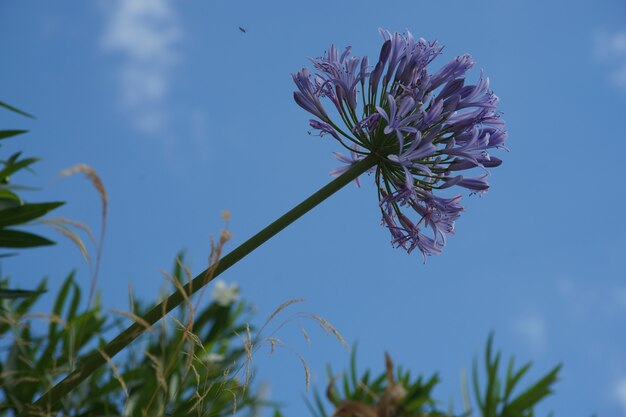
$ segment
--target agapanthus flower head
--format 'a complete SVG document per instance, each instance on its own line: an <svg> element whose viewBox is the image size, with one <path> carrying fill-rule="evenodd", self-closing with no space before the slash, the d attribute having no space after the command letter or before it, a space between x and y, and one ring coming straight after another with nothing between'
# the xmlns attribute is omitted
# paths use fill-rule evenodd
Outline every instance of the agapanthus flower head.
<svg viewBox="0 0 626 417"><path fill-rule="evenodd" d="M475 65L472 57L467 54L457 57L433 72L427 68L444 48L437 43L415 38L410 34L391 33L380 29L383 42L377 62L351 55L351 46L340 53L332 44L323 57L311 59L315 72L305 68L292 75L297 87L294 98L300 106L316 117L309 125L321 135L330 135L350 152L350 157L335 153L335 157L347 165L333 170L333 175L338 175L371 153L378 157L375 175L383 224L390 230L393 245L411 251L418 249L426 256L441 253L447 236L454 233L454 225L462 210L460 194L451 196L442 190L456 186L481 194L488 190L488 169L499 166L502 161L488 153L493 149L503 149L507 135L500 112L497 108L498 98L490 89L489 79L481 73L476 84L466 84L466 74ZM329 110L322 104L322 100L331 102L334 109Z"/></svg>

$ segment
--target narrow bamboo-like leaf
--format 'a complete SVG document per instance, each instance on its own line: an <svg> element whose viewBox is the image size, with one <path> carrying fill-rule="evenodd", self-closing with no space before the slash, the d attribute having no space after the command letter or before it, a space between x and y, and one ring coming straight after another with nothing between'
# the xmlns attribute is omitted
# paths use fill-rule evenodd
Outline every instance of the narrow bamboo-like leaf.
<svg viewBox="0 0 626 417"><path fill-rule="evenodd" d="M350 357L350 377L353 388L355 392L356 392L359 386L356 368L356 361L357 345L355 345L351 352Z"/></svg>
<svg viewBox="0 0 626 417"><path fill-rule="evenodd" d="M21 300L21 301L14 310L17 315L20 316L28 312L30 308L39 298L42 294L36 294L36 295ZM46 289L47 279L43 278L35 290L38 291L42 291Z"/></svg>
<svg viewBox="0 0 626 417"><path fill-rule="evenodd" d="M75 271L72 271L67 277L63 283L57 295L53 308L53 314L58 317L61 317L62 312L70 287L74 280ZM52 335L56 333L57 324L51 321L49 329L49 334Z"/></svg>
<svg viewBox="0 0 626 417"><path fill-rule="evenodd" d="M348 378L344 373L344 375L341 380L342 380L342 384L344 393L344 398L352 399L356 399L353 397L356 392L351 392Z"/></svg>
<svg viewBox="0 0 626 417"><path fill-rule="evenodd" d="M35 187L26 186L18 185L14 184L0 183L0 190L4 190L21 191L35 191L40 189L41 188Z"/></svg>
<svg viewBox="0 0 626 417"><path fill-rule="evenodd" d="M3 227L25 223L29 221L43 216L52 210L64 204L63 202L51 202L49 203L40 203L26 204L16 207L0 210L0 227Z"/></svg>
<svg viewBox="0 0 626 417"><path fill-rule="evenodd" d="M79 286L74 282L72 282L72 287L74 291L73 294L72 299L70 303L66 317L66 320L69 322L75 318L81 298L81 292Z"/></svg>
<svg viewBox="0 0 626 417"><path fill-rule="evenodd" d="M180 251L177 255L177 256L174 263L174 267L172 273L172 277L178 281L183 283L183 275L182 266L184 262L184 251Z"/></svg>
<svg viewBox="0 0 626 417"><path fill-rule="evenodd" d="M53 245L53 241L31 233L16 230L6 229L2 229L0 232L0 247L9 248L23 248Z"/></svg>
<svg viewBox="0 0 626 417"><path fill-rule="evenodd" d="M0 289L0 299L5 298L3 299L8 299L25 298L30 297L46 292L46 290L29 290L7 289Z"/></svg>
<svg viewBox="0 0 626 417"><path fill-rule="evenodd" d="M314 391L314 399L317 406L319 412L322 417L327 417L327 412L326 414L325 408L321 399L321 397L318 391Z"/></svg>
<svg viewBox="0 0 626 417"><path fill-rule="evenodd" d="M29 132L26 130L1 130L0 133L0 140L16 136L22 134Z"/></svg>
<svg viewBox="0 0 626 417"><path fill-rule="evenodd" d="M21 204L22 202L18 195L6 188L2 188L4 189L0 189L0 200L9 200L11 204L10 205L12 208L15 204L13 203ZM5 208L9 208L7 207L2 207L5 205L0 205L0 207Z"/></svg>
<svg viewBox="0 0 626 417"><path fill-rule="evenodd" d="M500 353L497 353L493 359L492 354L493 333L489 337L486 349L485 358L485 364L487 376L487 386L485 391L484 406L483 412L485 417L495 417L498 403L499 401L499 388L500 384L498 379L497 372L499 365L500 357Z"/></svg>
<svg viewBox="0 0 626 417"><path fill-rule="evenodd" d="M474 394L475 399L480 409L484 410L485 405L480 391L480 384L478 374L478 366L477 361L478 360L474 359L472 369L472 382Z"/></svg>
<svg viewBox="0 0 626 417"><path fill-rule="evenodd" d="M2 107L16 113L26 117L34 119L35 118L34 116L15 107L1 101L0 102L0 107Z"/></svg>
<svg viewBox="0 0 626 417"><path fill-rule="evenodd" d="M524 376L531 366L530 361L521 368L513 375L507 377L505 393L505 399L507 402L514 388L522 377Z"/></svg>
<svg viewBox="0 0 626 417"><path fill-rule="evenodd" d="M16 162L11 162L5 163L5 167L0 173L0 180L6 181L6 178L18 171L29 166L30 165L40 160L39 158L27 158Z"/></svg>
<svg viewBox="0 0 626 417"><path fill-rule="evenodd" d="M541 379L531 387L526 390L521 394L506 407L506 410L511 413L520 414L524 411L530 409L538 402L552 392L551 387L558 379L558 373L562 365L558 365Z"/></svg>

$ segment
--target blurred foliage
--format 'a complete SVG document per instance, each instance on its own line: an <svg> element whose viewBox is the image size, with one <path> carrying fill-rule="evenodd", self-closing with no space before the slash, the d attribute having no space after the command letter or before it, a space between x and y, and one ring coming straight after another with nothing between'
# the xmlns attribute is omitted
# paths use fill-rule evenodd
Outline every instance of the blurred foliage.
<svg viewBox="0 0 626 417"><path fill-rule="evenodd" d="M356 370L356 348L352 353L349 371L339 378L334 377L331 370L328 370L330 382L326 390L326 397L334 408L332 413L327 412L323 399L319 391L314 390L314 403L306 402L314 417L406 417L451 416L456 415L450 410L443 410L433 396L433 389L440 381L436 374L426 378L422 376L412 377L410 372L399 367L394 369L393 362L387 353L385 359L386 371L374 378L368 369L359 377ZM542 378L520 391L517 385L530 368L530 362L516 370L512 357L509 362L503 382L499 377L501 353L492 354L492 337L490 336L487 343L485 358L486 386L481 391L477 365L474 363L473 384L476 407L472 406L467 390L467 383L463 388L465 411L458 416L471 417L475 415L482 417L534 417L534 407L552 392L552 387L557 380L560 366L555 367ZM336 386L339 380L341 392Z"/></svg>
<svg viewBox="0 0 626 417"><path fill-rule="evenodd" d="M552 387L557 382L561 364L555 367L541 378L520 392L518 386L520 381L529 370L531 366L530 361L516 370L513 356L509 360L503 381L499 375L500 371L501 353L493 354L492 345L493 339L492 334L488 340L485 352L485 372L486 383L484 388L481 392L478 368L476 360L473 367L473 387L475 400L481 417L534 417L534 406L553 392ZM464 390L466 401L466 408L471 412L471 407L468 400L467 383L464 383Z"/></svg>
<svg viewBox="0 0 626 417"><path fill-rule="evenodd" d="M238 335L249 331L243 320L250 307L244 302L223 306L207 301L197 310L190 304L176 310L113 360L107 358L109 366L98 369L89 379L64 399L62 408L56 416L224 416L236 413L253 415L262 402L247 382L238 380L247 359L246 349ZM82 294L72 272L57 293L51 315L31 314L33 304L40 298L39 294L21 300L9 299L0 300L0 400L0 416L15 415L25 409L56 382L76 368L77 358L94 351L105 344L104 335L110 330L121 327L126 318L135 319L145 311L141 303L132 301L130 312L104 311L97 297L92 307L80 309ZM175 286L186 285L184 267L179 259L170 278ZM43 280L38 288L46 286Z"/></svg>
<svg viewBox="0 0 626 417"><path fill-rule="evenodd" d="M29 170L31 165L40 159L23 157L20 151L0 161L1 165L0 170L0 248L18 249L49 245L53 244L53 241L33 233L25 231L17 227L31 222L40 218L64 203L60 202L26 203L17 193L31 188L11 183L11 177L21 171ZM34 291L3 288L0 292L0 298L20 298L32 295ZM0 130L0 141L27 133L27 130ZM0 101L0 108L13 112L25 117L34 118L30 114ZM0 257L10 256L12 254L4 253Z"/></svg>

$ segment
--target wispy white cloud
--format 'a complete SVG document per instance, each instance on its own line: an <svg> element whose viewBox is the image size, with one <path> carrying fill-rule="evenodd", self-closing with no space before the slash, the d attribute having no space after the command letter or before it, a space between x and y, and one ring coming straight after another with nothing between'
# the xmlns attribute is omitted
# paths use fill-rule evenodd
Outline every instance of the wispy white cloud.
<svg viewBox="0 0 626 417"><path fill-rule="evenodd" d="M593 280L577 280L567 277L563 277L558 280L556 289L559 297L566 302L566 306L569 313L573 315L578 319L587 319L601 315L605 318L623 318L626 311L626 285L620 284L598 282Z"/></svg>
<svg viewBox="0 0 626 417"><path fill-rule="evenodd" d="M129 111L136 128L145 133L154 133L161 130L167 122L168 116L167 101L171 79L171 73L181 59L177 49L184 33L170 0L118 0L106 5L106 23L101 42L104 51L118 54L121 59L119 71L119 82L120 100L124 109Z"/></svg>
<svg viewBox="0 0 626 417"><path fill-rule="evenodd" d="M548 335L546 322L544 318L536 313L531 314L519 317L513 322L513 329L529 348L536 354L542 353L546 349L548 341Z"/></svg>
<svg viewBox="0 0 626 417"><path fill-rule="evenodd" d="M614 68L611 74L611 81L618 87L626 92L626 31L619 31L614 33L609 34L605 32L598 33L596 36L595 49L596 54L600 59L612 62Z"/></svg>
<svg viewBox="0 0 626 417"><path fill-rule="evenodd" d="M621 408L623 416L626 416L626 376L615 383L613 390L613 397L619 404Z"/></svg>

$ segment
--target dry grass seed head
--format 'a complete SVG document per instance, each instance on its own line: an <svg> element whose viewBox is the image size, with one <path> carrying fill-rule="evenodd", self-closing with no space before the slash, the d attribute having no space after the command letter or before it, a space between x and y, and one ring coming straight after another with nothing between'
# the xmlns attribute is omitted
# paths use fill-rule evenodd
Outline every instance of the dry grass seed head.
<svg viewBox="0 0 626 417"><path fill-rule="evenodd" d="M190 268L185 264L182 261L178 256L176 260L177 265L181 268L187 279L188 283L188 294L193 294L193 277Z"/></svg>
<svg viewBox="0 0 626 417"><path fill-rule="evenodd" d="M349 346L343 337L328 321L321 317L313 313L309 313L309 316L319 323L322 329L330 331L340 342L349 352L351 350Z"/></svg>
<svg viewBox="0 0 626 417"><path fill-rule="evenodd" d="M102 212L101 217L100 242L96 246L96 260L92 275L92 282L89 295L89 305L93 299L93 298L100 267L100 263L105 235L108 205L108 198L106 189L103 182L93 168L85 164L79 164L75 166L62 171L59 175L64 176L70 176L79 173L85 174L99 194L101 201Z"/></svg>
<svg viewBox="0 0 626 417"><path fill-rule="evenodd" d="M152 332L152 326L146 320L132 312L128 312L112 308L107 311L127 317L134 321L136 323L143 327L146 331L151 332Z"/></svg>
<svg viewBox="0 0 626 417"><path fill-rule="evenodd" d="M237 411L237 397L236 393L229 389L227 389L225 390L231 394L233 398L232 407L232 413L233 417L236 413Z"/></svg>
<svg viewBox="0 0 626 417"><path fill-rule="evenodd" d="M78 234L63 224L56 221L59 219L43 219L40 221L51 226L58 232L62 235L67 238L75 244L78 248L85 261L88 265L92 275L93 273L93 265L87 249L84 243Z"/></svg>
<svg viewBox="0 0 626 417"><path fill-rule="evenodd" d="M183 379L186 378L192 364L193 359L195 355L195 351L194 346L198 346L200 349L205 350L204 346L202 342L198 336L192 332L192 324L184 324L174 317L172 315L171 319L179 326L182 333L182 338L179 346L177 350L181 350L181 353L187 356L187 358L185 362L185 366L183 374ZM189 351L183 351L182 348L186 340L190 340L192 343L189 344Z"/></svg>
<svg viewBox="0 0 626 417"><path fill-rule="evenodd" d="M98 243L96 238L91 229L87 224L74 220L63 217L56 217L51 219L44 219L51 223L55 223L66 226L71 226L75 228L84 232L88 237L93 246L97 247Z"/></svg>
<svg viewBox="0 0 626 417"><path fill-rule="evenodd" d="M116 367L111 358L104 350L98 348L97 350L100 354L106 361L109 365L113 373L115 380L117 380L122 388L126 399L126 403L127 405L130 399L127 387L123 378L117 367Z"/></svg>
<svg viewBox="0 0 626 417"><path fill-rule="evenodd" d="M296 298L298 299L291 299L281 304L268 318L265 322L261 329L262 330L282 311L286 308L293 304L302 302L305 300L301 298Z"/></svg>
<svg viewBox="0 0 626 417"><path fill-rule="evenodd" d="M303 334L304 338L306 342L309 347L311 346L311 340L308 333L305 328L301 325L300 326L301 331Z"/></svg>
<svg viewBox="0 0 626 417"><path fill-rule="evenodd" d="M106 218L106 215L108 203L108 198L106 189L102 181L93 168L85 164L79 164L64 170L59 174L64 177L73 175L77 173L81 173L85 174L99 194L102 202L103 217Z"/></svg>
<svg viewBox="0 0 626 417"><path fill-rule="evenodd" d="M251 336L250 327L248 323L246 323L246 340L244 344L244 348L246 352L245 371L245 381L243 386L243 390L244 394L249 383L251 375L250 368L252 364L252 358L253 344Z"/></svg>
<svg viewBox="0 0 626 417"><path fill-rule="evenodd" d="M232 240L233 234L227 229L222 229L220 233L220 244L222 245L229 241L231 238Z"/></svg>
<svg viewBox="0 0 626 417"><path fill-rule="evenodd" d="M274 353L277 345L283 345L282 341L280 339L273 337L269 337L265 339L265 340L270 343L270 355Z"/></svg>
<svg viewBox="0 0 626 417"><path fill-rule="evenodd" d="M161 387L164 393L167 393L168 389L167 383L165 379L164 373L163 364L156 356L144 350L144 355L149 358L152 363L152 366L155 371L155 376L159 386Z"/></svg>
<svg viewBox="0 0 626 417"><path fill-rule="evenodd" d="M59 316L55 314L41 313L27 313L21 316L24 319L32 319L32 318L45 320L45 321L58 324L65 328L68 326L67 322Z"/></svg>
<svg viewBox="0 0 626 417"><path fill-rule="evenodd" d="M308 393L310 386L310 370L307 363L303 357L298 353L294 351L294 352L298 357L302 364L305 372L305 382L306 390Z"/></svg>
<svg viewBox="0 0 626 417"><path fill-rule="evenodd" d="M190 296L192 293L191 282L189 285L189 292L186 291L181 282L173 277L165 271L160 271L170 283L175 287L178 292L182 295L184 304L187 309L188 313L187 318L189 326L193 326L193 319L195 315L195 310L193 305L191 302Z"/></svg>

